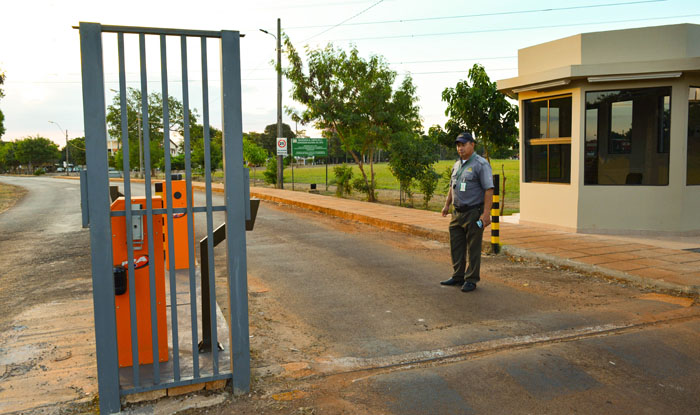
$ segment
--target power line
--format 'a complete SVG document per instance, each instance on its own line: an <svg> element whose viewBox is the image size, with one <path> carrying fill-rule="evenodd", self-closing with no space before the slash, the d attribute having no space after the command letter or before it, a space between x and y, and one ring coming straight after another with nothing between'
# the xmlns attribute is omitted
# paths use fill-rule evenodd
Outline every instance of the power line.
<svg viewBox="0 0 700 415"><path fill-rule="evenodd" d="M413 72L407 71L404 73L412 75L437 74L458 73L466 73L469 71L465 70L458 70L456 71L440 71L418 72ZM516 70L519 68L496 68L488 69L487 67L486 71L488 72L493 71L499 71Z"/></svg>
<svg viewBox="0 0 700 415"><path fill-rule="evenodd" d="M574 6L568 7L535 9L515 11L489 13L448 16L427 17L423 18L403 19L390 20L366 22L360 22L344 24L346 26L371 25L393 23L404 23L411 22L469 18L478 17L484 17L508 15L534 13L559 11L583 9L606 7L632 5L650 3L664 2L668 0L642 0L640 1L612 3L594 5ZM332 25L312 25L306 26L286 27L287 30L330 27ZM333 26L334 28L343 23Z"/></svg>
<svg viewBox="0 0 700 415"><path fill-rule="evenodd" d="M395 65L411 64L424 63L437 63L448 62L471 61L489 60L506 59L513 59L519 57L516 55L511 56L493 57L484 57L466 58L450 59L428 60L413 61L397 62L391 62L388 64Z"/></svg>
<svg viewBox="0 0 700 415"><path fill-rule="evenodd" d="M396 39L439 36L446 36L470 34L487 33L526 30L549 29L554 28L580 26L620 23L670 19L692 17L698 17L700 14L689 14L685 15L681 15L650 18L631 19L596 22L574 23L555 25L549 25L525 27L519 27L492 29L475 30L471 31L447 32L439 32L416 34L388 36L383 36L356 38L333 39L329 42L368 40Z"/></svg>
<svg viewBox="0 0 700 415"><path fill-rule="evenodd" d="M330 27L327 29L302 41L301 43L304 43L308 41L341 25L355 18L378 5L384 1L385 0L380 0L375 3L358 13L354 15L347 19L346 19L339 23Z"/></svg>
<svg viewBox="0 0 700 415"><path fill-rule="evenodd" d="M455 62L466 61L496 60L501 59L513 59L517 58L517 55L513 55L509 56L487 57L462 58L442 59L419 60L413 61L389 62L390 65L403 65L410 64L433 63ZM273 71L275 68L254 68L250 69L243 69L249 72L266 70L264 71Z"/></svg>

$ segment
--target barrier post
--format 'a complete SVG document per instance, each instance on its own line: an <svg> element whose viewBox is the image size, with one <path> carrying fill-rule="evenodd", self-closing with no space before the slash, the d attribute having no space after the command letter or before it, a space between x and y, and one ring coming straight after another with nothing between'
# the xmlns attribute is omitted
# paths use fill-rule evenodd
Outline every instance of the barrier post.
<svg viewBox="0 0 700 415"><path fill-rule="evenodd" d="M493 202L491 212L491 238L492 252L496 254L500 253L500 240L499 235L500 225L499 221L500 205L499 207L500 199L500 194L499 175L493 175L494 188L493 197Z"/></svg>

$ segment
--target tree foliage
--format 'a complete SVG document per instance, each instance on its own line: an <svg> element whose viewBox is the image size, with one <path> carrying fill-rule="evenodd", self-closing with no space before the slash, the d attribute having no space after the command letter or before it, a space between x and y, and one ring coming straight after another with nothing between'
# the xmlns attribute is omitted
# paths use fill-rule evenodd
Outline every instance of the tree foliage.
<svg viewBox="0 0 700 415"><path fill-rule="evenodd" d="M77 137L68 141L68 145L61 150L61 159L64 160L66 159L65 154L68 149L68 159L70 163L77 166L86 164L85 145L85 137Z"/></svg>
<svg viewBox="0 0 700 415"><path fill-rule="evenodd" d="M1 70L0 71L0 99L1 99L5 96L4 93L2 86L4 83L6 77L5 73ZM0 109L0 136L1 138L4 134L6 130L4 126L4 115Z"/></svg>
<svg viewBox="0 0 700 415"><path fill-rule="evenodd" d="M0 172L15 172L19 165L20 164L16 156L16 142L4 142L0 140Z"/></svg>
<svg viewBox="0 0 700 415"><path fill-rule="evenodd" d="M266 126L262 134L256 134L256 144L269 152L269 154L276 154L277 148L276 142L278 137L277 134L277 123ZM282 137L286 137L288 139L295 138L296 136L295 132L291 130L291 128L287 123L282 123Z"/></svg>
<svg viewBox="0 0 700 415"><path fill-rule="evenodd" d="M258 145L254 142L244 137L243 140L243 157L245 162L252 166L260 166L264 164L268 157L268 152L263 148Z"/></svg>
<svg viewBox="0 0 700 415"><path fill-rule="evenodd" d="M294 120L304 124L313 123L317 128L337 135L344 148L353 158L360 169L369 201L375 201L375 181L373 169L374 153L381 149L387 149L394 136L401 133L419 131L421 127L415 88L410 77L406 77L395 92L393 88L396 76L382 57L373 55L366 59L359 56L359 52L354 46L349 53L330 44L323 49L313 50L307 47L308 67L306 72L301 58L289 39L285 37L285 48L291 66L283 71L292 84L292 98L306 107L299 113L288 110ZM369 162L369 173L365 169L365 162Z"/></svg>
<svg viewBox="0 0 700 415"><path fill-rule="evenodd" d="M491 82L483 66L476 64L468 72L469 82L462 80L453 88L446 88L442 94L442 100L448 103L445 113L449 118L445 126L446 132L441 134L437 131L433 132L442 138L442 143L452 147L454 138L458 134L463 131L470 131L475 134L479 143L484 145L485 154L488 159L496 150L509 149L517 145L518 139L518 107L509 103L503 94L498 91L495 82Z"/></svg>
<svg viewBox="0 0 700 415"><path fill-rule="evenodd" d="M27 137L21 140L15 142L15 150L14 154L19 164L27 165L29 172L33 172L34 169L46 166L50 166L59 161L61 155L57 144L46 138L38 135L34 137Z"/></svg>
<svg viewBox="0 0 700 415"><path fill-rule="evenodd" d="M396 136L392 142L390 147L391 155L389 162L389 169L399 182L401 187L401 190L407 194L412 204L412 191L413 181L422 177L430 177L429 172L434 172L432 166L438 159L438 143L433 137L412 133L403 133Z"/></svg>
<svg viewBox="0 0 700 415"><path fill-rule="evenodd" d="M205 166L204 130L202 125L196 124L191 127L190 131L191 163L194 168L203 170ZM211 169L215 170L223 167L223 136L222 131L210 125L209 129L210 145Z"/></svg>
<svg viewBox="0 0 700 415"><path fill-rule="evenodd" d="M164 147L163 99L161 93L150 93L148 97L148 116L151 164L151 170L163 165ZM145 137L142 125L142 92L138 89L128 87L126 104L129 144L129 164L131 170L139 168L139 137ZM108 134L121 142L122 136L121 113L120 96L116 94L107 109ZM169 131L184 136L184 112L183 103L172 97L168 97ZM195 130L194 126L197 120L195 111L189 111L191 130ZM117 168L121 169L121 149L116 157ZM144 156L146 151L142 149Z"/></svg>

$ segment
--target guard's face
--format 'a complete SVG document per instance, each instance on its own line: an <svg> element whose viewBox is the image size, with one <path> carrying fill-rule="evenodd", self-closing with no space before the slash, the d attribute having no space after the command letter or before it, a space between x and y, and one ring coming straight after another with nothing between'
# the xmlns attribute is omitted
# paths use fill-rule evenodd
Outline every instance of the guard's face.
<svg viewBox="0 0 700 415"><path fill-rule="evenodd" d="M474 142L466 142L468 143L457 142L456 145L457 151L461 159L468 159L473 154L474 148Z"/></svg>

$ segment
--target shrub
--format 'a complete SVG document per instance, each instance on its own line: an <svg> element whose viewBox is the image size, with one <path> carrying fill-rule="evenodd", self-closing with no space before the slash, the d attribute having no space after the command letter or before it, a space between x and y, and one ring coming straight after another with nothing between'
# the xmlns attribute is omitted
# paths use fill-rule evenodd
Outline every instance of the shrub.
<svg viewBox="0 0 700 415"><path fill-rule="evenodd" d="M443 172L440 176L440 180L443 181L442 186L440 190L446 195L449 193L450 188L450 184L452 172L452 166L447 166Z"/></svg>
<svg viewBox="0 0 700 415"><path fill-rule="evenodd" d="M37 169L36 169L33 174L36 176L42 175L46 174L46 173L45 169L41 168Z"/></svg>
<svg viewBox="0 0 700 415"><path fill-rule="evenodd" d="M432 198L437 188L440 175L431 167L420 175L418 179L419 183L419 187L424 196L424 206L427 210L429 202Z"/></svg>
<svg viewBox="0 0 700 415"><path fill-rule="evenodd" d="M375 202L377 198L377 194L374 190L373 188L371 191L366 182L362 177L357 177L359 178L354 179L352 183L352 186L354 190L367 194L369 200L370 190L371 192L372 190L373 194Z"/></svg>
<svg viewBox="0 0 700 415"><path fill-rule="evenodd" d="M334 172L336 179L335 179L337 184L336 191L336 196L341 197L345 194L350 195L352 191L352 187L351 183L353 175L352 167L347 165L344 163L340 166L333 167Z"/></svg>
<svg viewBox="0 0 700 415"><path fill-rule="evenodd" d="M276 185L277 183L277 158L273 156L267 162L266 169L263 173L265 183Z"/></svg>

